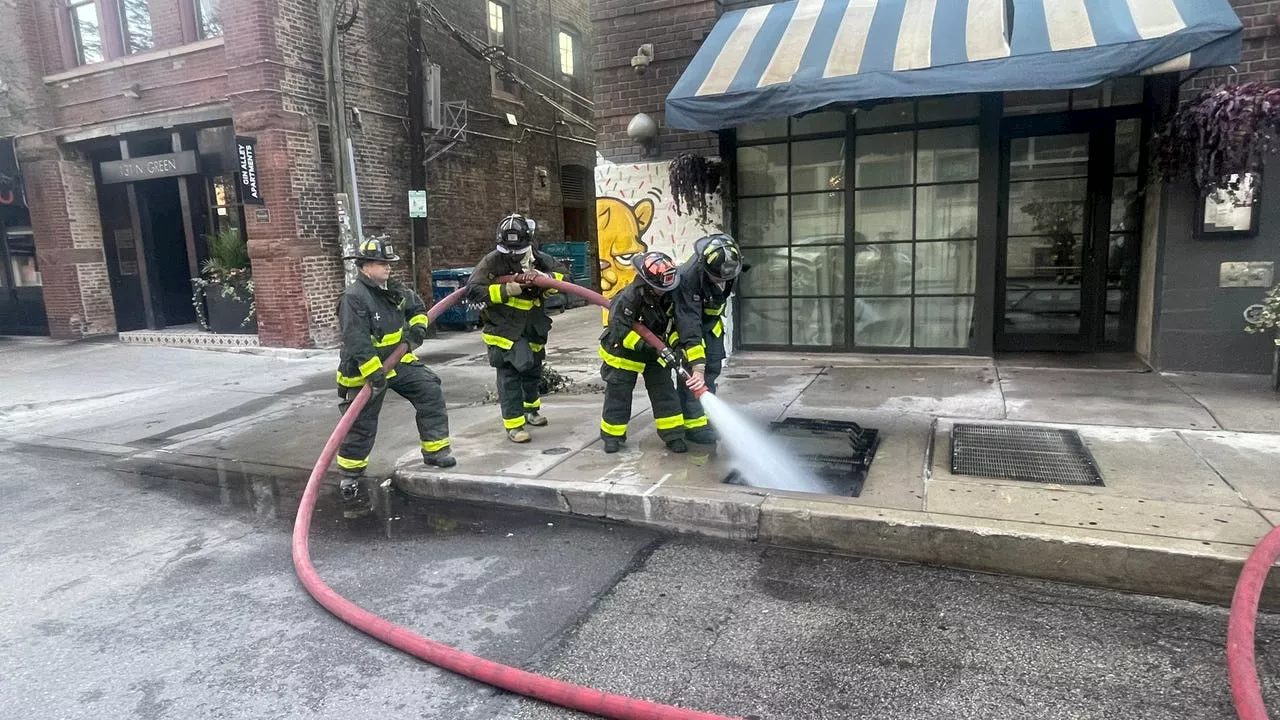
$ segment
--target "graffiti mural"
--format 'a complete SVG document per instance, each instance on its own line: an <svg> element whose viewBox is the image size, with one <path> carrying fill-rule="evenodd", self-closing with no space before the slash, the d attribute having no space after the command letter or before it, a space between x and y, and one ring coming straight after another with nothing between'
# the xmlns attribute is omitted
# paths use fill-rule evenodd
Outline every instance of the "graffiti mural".
<svg viewBox="0 0 1280 720"><path fill-rule="evenodd" d="M670 191L668 175L670 162L631 165L599 164L595 171L598 242L602 293L607 297L611 297L631 282L636 274L629 262L633 256L650 250L663 251L679 261L685 260L692 251L693 244L700 236L720 230L716 224L703 226L691 215L677 215ZM710 215L716 218L722 217L721 209L717 206Z"/></svg>

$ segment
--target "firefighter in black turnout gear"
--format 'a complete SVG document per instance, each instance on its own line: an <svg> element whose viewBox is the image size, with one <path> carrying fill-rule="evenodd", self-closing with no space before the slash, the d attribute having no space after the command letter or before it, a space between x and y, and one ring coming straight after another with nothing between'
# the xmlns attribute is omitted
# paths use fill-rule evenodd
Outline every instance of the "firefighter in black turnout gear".
<svg viewBox="0 0 1280 720"><path fill-rule="evenodd" d="M467 301L482 305L483 339L486 344L490 365L496 369L498 398L508 440L518 443L528 443L531 437L526 425L545 426L549 422L540 414L541 404L539 386L548 338L552 323L542 304L543 298L558 291L539 287L531 283L539 274L563 281L566 269L548 254L538 251L534 246L535 222L514 213L503 219L496 230L497 247L482 259L473 271L468 285ZM502 276L515 276L516 280L500 283L495 281Z"/></svg>
<svg viewBox="0 0 1280 720"><path fill-rule="evenodd" d="M684 421L677 392L672 375L677 358L669 349L664 356L644 342L631 326L638 322L665 342L675 344L673 294L679 282L676 263L662 252L648 252L631 259L637 271L637 280L613 297L609 310L609 323L602 335L599 353L602 359L601 376L606 385L600 433L606 453L617 453L626 439L627 425L632 413L632 400L638 375L643 374L659 436L673 453L687 452Z"/></svg>
<svg viewBox="0 0 1280 720"><path fill-rule="evenodd" d="M346 516L353 517L369 512L369 494L363 478L375 440L380 410L389 387L414 405L424 464L448 468L457 464L450 452L448 419L440 379L411 353L426 339L428 320L421 297L398 281L390 278L391 263L399 260L384 236L365 239L352 257L359 270L358 279L344 291L339 304L339 320L342 342L337 379L341 410L344 414L364 384L369 384L373 393L338 450L337 461L342 477L340 488ZM390 372L382 364L401 342L407 342L409 350Z"/></svg>
<svg viewBox="0 0 1280 720"><path fill-rule="evenodd" d="M693 255L678 269L679 283L674 295L676 326L680 338L677 346L688 361L693 375L704 382L709 392L714 393L725 355L723 315L736 280L745 267L736 241L728 234L712 234L695 242ZM678 386L683 414L684 426L691 441L701 444L715 444L716 437L700 402L683 382Z"/></svg>

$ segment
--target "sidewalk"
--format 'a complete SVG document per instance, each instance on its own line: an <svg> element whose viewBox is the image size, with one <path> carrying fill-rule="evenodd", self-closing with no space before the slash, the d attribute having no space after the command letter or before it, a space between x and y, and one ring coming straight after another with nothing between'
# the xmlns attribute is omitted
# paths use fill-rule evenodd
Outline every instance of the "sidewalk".
<svg viewBox="0 0 1280 720"><path fill-rule="evenodd" d="M533 444L518 446L504 441L480 333L442 333L419 353L444 379L458 468L428 473L419 461L410 405L394 399L386 404L369 472L378 478L392 474L402 489L420 497L477 500L795 547L1030 576L1220 602L1227 602L1243 557L1280 518L1280 399L1266 390L1266 378L1136 372L1124 361L1097 369L1046 369L1037 358L990 359L749 354L736 358L722 379L721 397L763 424L782 417L840 418L880 429L882 440L862 494L857 499L727 486L728 460L699 448L685 456L668 453L656 437L643 392L637 394L629 447L618 455L604 455L598 440L598 310L582 307L557 316L549 362L572 382L570 390L544 400L551 427L535 430ZM116 344L0 339L11 381L0 401L0 449L37 448L45 452L91 453L118 468L216 485L230 472L302 482L338 419L333 382L336 352L288 357ZM1077 427L1102 470L1105 487L1077 487L951 476L949 429L959 420Z"/></svg>

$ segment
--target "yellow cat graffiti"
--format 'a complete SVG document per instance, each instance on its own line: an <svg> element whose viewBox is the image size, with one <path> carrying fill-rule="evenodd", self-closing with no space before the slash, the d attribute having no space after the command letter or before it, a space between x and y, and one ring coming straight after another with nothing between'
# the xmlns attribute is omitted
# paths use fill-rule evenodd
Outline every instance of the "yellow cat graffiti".
<svg viewBox="0 0 1280 720"><path fill-rule="evenodd" d="M616 198L604 197L597 199L597 219L601 285L603 295L611 297L625 287L634 279L635 272L629 261L634 255L646 252L648 247L643 238L654 217L655 205L651 199L645 198L632 205Z"/></svg>

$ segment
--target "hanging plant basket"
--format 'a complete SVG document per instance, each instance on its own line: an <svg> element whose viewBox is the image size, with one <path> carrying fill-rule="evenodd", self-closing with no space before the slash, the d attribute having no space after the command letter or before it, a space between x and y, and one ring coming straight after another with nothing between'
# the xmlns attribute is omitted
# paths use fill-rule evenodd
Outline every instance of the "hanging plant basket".
<svg viewBox="0 0 1280 720"><path fill-rule="evenodd" d="M1275 149L1277 134L1280 130L1280 89L1261 83L1214 86L1206 90L1193 100L1184 104L1153 135L1151 146L1152 180L1168 180L1190 176L1200 194L1219 188L1232 192L1239 190L1227 179L1258 170L1266 157Z"/></svg>
<svg viewBox="0 0 1280 720"><path fill-rule="evenodd" d="M700 224L707 225L711 222L710 209L721 198L722 162L698 155L685 153L677 156L672 160L669 171L669 181L677 215L696 215Z"/></svg>

